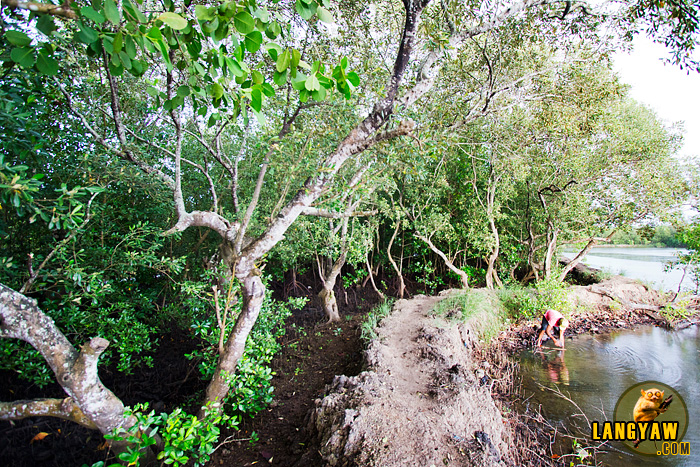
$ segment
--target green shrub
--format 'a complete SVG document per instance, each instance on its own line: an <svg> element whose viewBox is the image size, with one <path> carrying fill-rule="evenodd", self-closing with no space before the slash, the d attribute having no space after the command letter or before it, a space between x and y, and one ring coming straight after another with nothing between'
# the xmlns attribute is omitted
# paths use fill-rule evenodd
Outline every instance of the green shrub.
<svg viewBox="0 0 700 467"><path fill-rule="evenodd" d="M553 273L549 279L543 279L538 282L532 287L523 287L519 285L513 285L505 289L499 290L499 297L502 304L508 317L516 321L522 320L539 319L544 311L549 308L555 309L567 315L571 310L571 305L568 303L566 285L556 279L557 274Z"/></svg>
<svg viewBox="0 0 700 467"><path fill-rule="evenodd" d="M138 404L133 410L128 407L125 411L125 417L135 416L138 422L127 431L122 428L110 435L105 435L107 439L125 439L132 444L127 450L118 455L119 460L131 466L140 466L146 449L156 444L158 436L162 441L163 449L157 455L157 459L167 465L179 466L187 464L197 467L204 465L209 461L220 435L219 425L225 422L229 426L236 426L238 422L237 418L228 417L220 410L207 406L205 412L205 417L201 420L195 415L189 415L179 408L175 409L172 413L162 413L157 416L153 410L147 413L148 404Z"/></svg>

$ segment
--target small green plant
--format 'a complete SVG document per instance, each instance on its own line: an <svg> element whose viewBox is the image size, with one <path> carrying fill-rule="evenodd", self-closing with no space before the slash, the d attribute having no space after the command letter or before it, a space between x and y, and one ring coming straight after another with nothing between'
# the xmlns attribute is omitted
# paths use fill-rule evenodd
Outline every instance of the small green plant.
<svg viewBox="0 0 700 467"><path fill-rule="evenodd" d="M225 402L225 409L232 414L243 414L254 415L262 410L271 402L274 389L272 382L274 374L268 364L281 347L279 340L285 333L284 322L291 314L293 309L301 308L306 303L306 298L291 298L286 303L272 300L269 289L259 316L248 338L245 351L238 364L236 373L230 376L230 389ZM206 343L202 348L186 355L187 358L200 360L199 369L204 379L210 379L216 367L219 347L224 340L221 335L223 323L225 328L224 339L232 328L236 319L230 319L225 322L217 319L211 311L204 309L194 319L191 327L195 334ZM241 303L234 302L229 313L235 317L240 311ZM192 293L199 294L203 291L193 289ZM219 306L222 311L226 304L222 302Z"/></svg>
<svg viewBox="0 0 700 467"><path fill-rule="evenodd" d="M361 338L368 343L377 337L376 328L379 324L381 320L390 314L394 300L389 299L384 301L368 313L367 317L361 326Z"/></svg>
<svg viewBox="0 0 700 467"><path fill-rule="evenodd" d="M339 327L333 330L333 334L336 336L338 336L342 334L343 330L341 327Z"/></svg>

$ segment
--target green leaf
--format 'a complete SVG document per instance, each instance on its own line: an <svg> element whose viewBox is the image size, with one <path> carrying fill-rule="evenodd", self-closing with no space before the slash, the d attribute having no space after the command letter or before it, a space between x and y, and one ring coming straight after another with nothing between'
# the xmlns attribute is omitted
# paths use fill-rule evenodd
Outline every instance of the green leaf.
<svg viewBox="0 0 700 467"><path fill-rule="evenodd" d="M132 66L130 70L129 70L132 75L136 77L139 77L143 75L147 69L147 65L145 62L138 60L132 60L131 64Z"/></svg>
<svg viewBox="0 0 700 467"><path fill-rule="evenodd" d="M304 90L305 89L305 85L306 77L303 73L299 73L296 78L292 80L292 86L295 90L300 91Z"/></svg>
<svg viewBox="0 0 700 467"><path fill-rule="evenodd" d="M248 34L247 34L244 41L246 49L250 52L253 53L257 52L260 48L262 43L262 34L258 31L254 31Z"/></svg>
<svg viewBox="0 0 700 467"><path fill-rule="evenodd" d="M38 18L36 25L37 29L49 37L53 31L57 29L53 19L50 15L43 15Z"/></svg>
<svg viewBox="0 0 700 467"><path fill-rule="evenodd" d="M222 86L218 83L212 83L211 88L210 94L216 99L221 99L224 93L224 90Z"/></svg>
<svg viewBox="0 0 700 467"><path fill-rule="evenodd" d="M264 95L268 97L272 97L275 95L275 91L269 83L263 83L262 86L262 91Z"/></svg>
<svg viewBox="0 0 700 467"><path fill-rule="evenodd" d="M309 5L305 4L302 0L296 0L296 11L303 19L308 20L316 13L317 5L313 0Z"/></svg>
<svg viewBox="0 0 700 467"><path fill-rule="evenodd" d="M269 20L269 13L266 9L262 8L258 8L254 11L254 15L264 23L267 23Z"/></svg>
<svg viewBox="0 0 700 467"><path fill-rule="evenodd" d="M285 50L281 55L278 55L276 63L276 68L277 72L281 73L285 71L289 67L290 63L290 55L289 50Z"/></svg>
<svg viewBox="0 0 700 467"><path fill-rule="evenodd" d="M327 95L327 90L323 87L321 87L317 90L312 92L311 94L314 100L319 101L319 102L325 100Z"/></svg>
<svg viewBox="0 0 700 467"><path fill-rule="evenodd" d="M360 83L360 79L356 72L348 72L347 77L348 81L353 84L353 86L357 87Z"/></svg>
<svg viewBox="0 0 700 467"><path fill-rule="evenodd" d="M247 35L255 30L255 22L253 18L247 11L242 11L234 16L234 25L237 30L242 34Z"/></svg>
<svg viewBox="0 0 700 467"><path fill-rule="evenodd" d="M154 26L146 33L146 37L150 39L154 42L160 41L164 40L161 32L159 28L155 26Z"/></svg>
<svg viewBox="0 0 700 467"><path fill-rule="evenodd" d="M272 59L276 61L279 56L283 51L281 47L277 44L273 42L270 42L265 45L265 48Z"/></svg>
<svg viewBox="0 0 700 467"><path fill-rule="evenodd" d="M271 39L276 39L274 38L278 37L281 32L281 27L277 21L270 23L267 27L265 31L266 36Z"/></svg>
<svg viewBox="0 0 700 467"><path fill-rule="evenodd" d="M273 80L278 86L282 86L286 83L287 79L287 74L288 76L287 70L285 70L282 72L275 71L273 75Z"/></svg>
<svg viewBox="0 0 700 467"><path fill-rule="evenodd" d="M189 96L191 91L189 86L185 85L181 85L177 90L177 95L184 98L185 97Z"/></svg>
<svg viewBox="0 0 700 467"><path fill-rule="evenodd" d="M225 61L228 69L234 76L241 77L245 74L240 65L236 59L231 57L225 57Z"/></svg>
<svg viewBox="0 0 700 467"><path fill-rule="evenodd" d="M260 88L256 86L256 87L252 88L251 95L251 106L255 111L260 112L262 107L262 93Z"/></svg>
<svg viewBox="0 0 700 467"><path fill-rule="evenodd" d="M320 89L320 84L315 74L312 74L306 79L305 84L305 88L309 91L316 91Z"/></svg>
<svg viewBox="0 0 700 467"><path fill-rule="evenodd" d="M136 7L132 4L130 0L123 0L123 8L126 13L130 17L134 20L142 24L148 23L148 21L144 14Z"/></svg>
<svg viewBox="0 0 700 467"><path fill-rule="evenodd" d="M126 53L126 52L121 51L123 52L119 52L119 59L127 70L131 70L131 60L127 54Z"/></svg>
<svg viewBox="0 0 700 467"><path fill-rule="evenodd" d="M109 69L111 74L115 76L121 76L123 73L124 69L122 65L120 64L115 64L111 62L108 63L108 67Z"/></svg>
<svg viewBox="0 0 700 467"><path fill-rule="evenodd" d="M121 31L119 31L115 36L113 42L113 49L114 53L118 53L122 50L124 41L123 39L123 35Z"/></svg>
<svg viewBox="0 0 700 467"><path fill-rule="evenodd" d="M104 0L104 14L107 19L114 25L118 25L120 21L120 15L114 0Z"/></svg>
<svg viewBox="0 0 700 467"><path fill-rule="evenodd" d="M56 75L58 72L59 66L57 61L53 58L42 52L38 55L36 64L37 68L42 74L47 75Z"/></svg>
<svg viewBox="0 0 700 467"><path fill-rule="evenodd" d="M5 31L5 36L10 43L16 46L21 47L25 47L31 45L31 38L25 33L21 31L11 30Z"/></svg>
<svg viewBox="0 0 700 467"><path fill-rule="evenodd" d="M212 20L204 22L202 25L202 29L205 34L209 35L215 32L219 26L219 18L215 16Z"/></svg>
<svg viewBox="0 0 700 467"><path fill-rule="evenodd" d="M316 13L319 19L320 20L325 23L334 23L334 20L335 21L333 16L328 10L321 6L317 6Z"/></svg>
<svg viewBox="0 0 700 467"><path fill-rule="evenodd" d="M93 29L79 22L80 30L76 35L79 41L83 42L85 44L91 44L97 40L99 36L97 32Z"/></svg>
<svg viewBox="0 0 700 467"><path fill-rule="evenodd" d="M13 61L18 64L24 68L30 68L34 65L35 61L34 53L34 49L30 47L20 47L12 49L12 50L10 55Z"/></svg>
<svg viewBox="0 0 700 467"><path fill-rule="evenodd" d="M291 55L290 64L293 69L297 68L301 60L301 54L298 50L294 49L291 51Z"/></svg>
<svg viewBox="0 0 700 467"><path fill-rule="evenodd" d="M251 74L251 78L254 84L262 84L264 80L263 74L256 70L253 70Z"/></svg>
<svg viewBox="0 0 700 467"><path fill-rule="evenodd" d="M127 35L125 39L125 45L124 49L127 54L132 60L136 58L137 54L136 46L134 40L130 37L132 36Z"/></svg>
<svg viewBox="0 0 700 467"><path fill-rule="evenodd" d="M176 30L180 30L185 29L188 25L188 21L177 13L169 12L165 12L157 18L172 28Z"/></svg>
<svg viewBox="0 0 700 467"><path fill-rule="evenodd" d="M100 13L90 6L85 6L80 9L81 16L90 19L96 23L101 24L105 22L106 18Z"/></svg>
<svg viewBox="0 0 700 467"><path fill-rule="evenodd" d="M209 21L214 19L216 8L209 8L205 6L201 5L195 5L195 14L197 18L201 21Z"/></svg>

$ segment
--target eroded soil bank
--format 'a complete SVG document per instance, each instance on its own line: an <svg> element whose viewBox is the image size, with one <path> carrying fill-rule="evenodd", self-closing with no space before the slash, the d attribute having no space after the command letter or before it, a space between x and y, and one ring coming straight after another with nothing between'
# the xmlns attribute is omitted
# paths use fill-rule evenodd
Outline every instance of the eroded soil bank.
<svg viewBox="0 0 700 467"><path fill-rule="evenodd" d="M476 319L457 325L431 315L431 311L444 294L438 297L417 296L410 300L400 300L395 303L392 313L382 321L377 331L378 337L373 340L366 353L366 370L354 377L337 376L324 398L317 400L310 420L311 428L317 432L321 455L328 465L386 466L511 465L509 447L512 443L510 430L491 396L491 386L480 370L480 359L473 359L478 344Z"/></svg>

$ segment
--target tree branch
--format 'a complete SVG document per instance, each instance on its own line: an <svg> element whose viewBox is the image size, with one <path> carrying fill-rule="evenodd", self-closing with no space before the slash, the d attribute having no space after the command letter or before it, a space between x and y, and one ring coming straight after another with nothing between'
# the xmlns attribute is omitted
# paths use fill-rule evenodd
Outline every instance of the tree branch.
<svg viewBox="0 0 700 467"><path fill-rule="evenodd" d="M379 212L375 210L369 211L359 211L349 210L344 212L330 211L325 209L321 209L312 207L307 207L302 211L302 215L312 216L333 219L342 219L352 217L366 217L375 215Z"/></svg>
<svg viewBox="0 0 700 467"><path fill-rule="evenodd" d="M134 164L145 173L155 176L161 180L169 189L174 190L175 186L175 182L171 177L160 170L138 159L132 151L122 151L108 143L90 124L84 114L77 109L74 104L71 97L61 84L59 87L66 100L70 110L80 120L84 127L92 136L95 141L113 154Z"/></svg>
<svg viewBox="0 0 700 467"><path fill-rule="evenodd" d="M17 9L26 10L36 13L45 14L71 19L78 19L78 17L74 10L67 4L60 5L41 3L41 2L10 0L2 0L2 5L6 5L13 10Z"/></svg>
<svg viewBox="0 0 700 467"><path fill-rule="evenodd" d="M22 400L11 402L0 402L0 420L18 420L30 417L41 416L46 416L55 417L70 421L75 422L90 429L99 429L82 411L72 398L68 397L63 399L46 399Z"/></svg>

